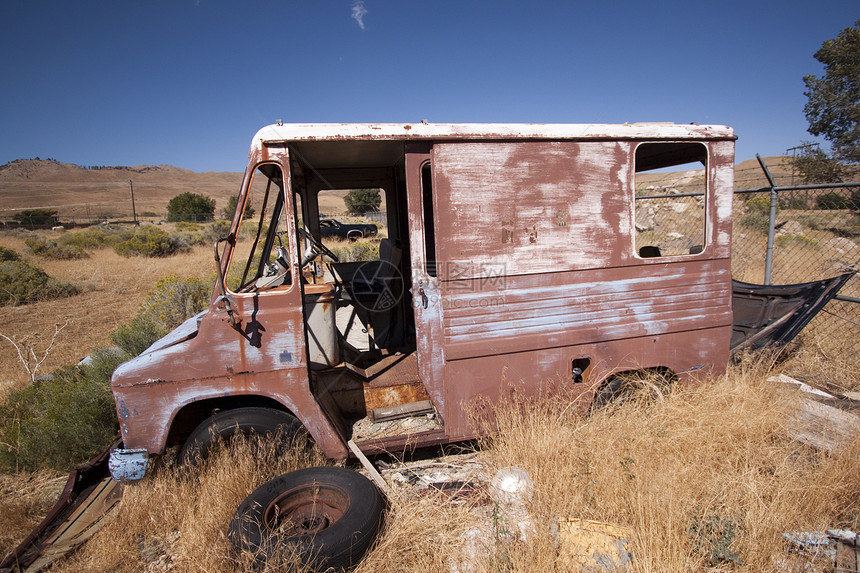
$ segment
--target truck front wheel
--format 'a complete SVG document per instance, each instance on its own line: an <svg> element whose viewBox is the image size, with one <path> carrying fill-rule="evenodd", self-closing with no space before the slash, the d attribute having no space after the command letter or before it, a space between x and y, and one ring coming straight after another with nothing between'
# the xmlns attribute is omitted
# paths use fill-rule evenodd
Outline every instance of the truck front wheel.
<svg viewBox="0 0 860 573"><path fill-rule="evenodd" d="M197 426L183 446L179 455L179 463L193 465L206 458L214 445L220 440L227 440L237 433L252 434L274 440L281 447L289 449L294 439L304 431L300 422L293 415L277 409L261 407L246 407L218 412Z"/></svg>

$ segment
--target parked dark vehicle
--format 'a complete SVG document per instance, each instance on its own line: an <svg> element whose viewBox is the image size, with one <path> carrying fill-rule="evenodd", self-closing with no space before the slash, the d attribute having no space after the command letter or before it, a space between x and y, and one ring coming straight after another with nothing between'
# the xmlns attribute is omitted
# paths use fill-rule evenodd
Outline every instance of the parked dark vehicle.
<svg viewBox="0 0 860 573"><path fill-rule="evenodd" d="M322 219L319 221L320 237L338 237L347 238L351 240L356 240L364 237L375 236L378 231L377 226L373 224L352 224L342 223L334 219Z"/></svg>

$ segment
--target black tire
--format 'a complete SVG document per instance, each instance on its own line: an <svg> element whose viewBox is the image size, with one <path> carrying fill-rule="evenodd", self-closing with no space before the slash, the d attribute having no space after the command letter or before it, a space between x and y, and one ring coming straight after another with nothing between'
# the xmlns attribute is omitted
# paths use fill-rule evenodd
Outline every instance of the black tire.
<svg viewBox="0 0 860 573"><path fill-rule="evenodd" d="M261 407L246 407L218 412L197 426L181 449L178 462L182 465L193 465L206 458L211 448L220 440L226 440L238 432L246 434L267 435L278 441L285 449L289 449L295 437L304 431L300 422L291 414L277 409Z"/></svg>
<svg viewBox="0 0 860 573"><path fill-rule="evenodd" d="M601 386L592 403L592 411L611 406L616 407L631 401L639 399L648 402L663 402L664 395L670 388L674 381L673 377L666 374L654 371L641 371L614 375Z"/></svg>
<svg viewBox="0 0 860 573"><path fill-rule="evenodd" d="M258 565L277 565L286 558L295 557L321 571L331 568L338 570L352 567L362 558L377 536L381 525L384 506L382 496L371 481L355 471L337 467L313 467L284 474L260 486L242 502L230 523L228 537L237 553L249 552L253 555Z"/></svg>

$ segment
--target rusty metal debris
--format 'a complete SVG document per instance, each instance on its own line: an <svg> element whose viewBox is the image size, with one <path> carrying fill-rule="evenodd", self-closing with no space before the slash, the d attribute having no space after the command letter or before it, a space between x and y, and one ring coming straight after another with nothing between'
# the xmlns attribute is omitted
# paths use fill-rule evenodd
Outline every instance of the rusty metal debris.
<svg viewBox="0 0 860 573"><path fill-rule="evenodd" d="M791 552L802 554L808 561L804 570L809 570L812 564L822 564L825 570L837 573L855 573L860 572L860 547L857 534L853 531L841 529L829 529L825 531L813 531L786 533L782 534Z"/></svg>
<svg viewBox="0 0 860 573"><path fill-rule="evenodd" d="M781 373L767 380L797 387L801 392L802 399L794 417L790 430L793 438L815 449L831 451L850 443L856 438L860 427L860 416L852 411L860 408L860 402L846 397L839 397L801 382Z"/></svg>

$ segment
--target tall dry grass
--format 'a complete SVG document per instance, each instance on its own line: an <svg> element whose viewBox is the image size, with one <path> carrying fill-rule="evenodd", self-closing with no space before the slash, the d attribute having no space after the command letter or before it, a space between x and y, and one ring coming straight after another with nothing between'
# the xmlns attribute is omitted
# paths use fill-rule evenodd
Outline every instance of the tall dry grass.
<svg viewBox="0 0 860 573"><path fill-rule="evenodd" d="M563 396L529 401L512 398L496 410L500 434L483 442L482 453L490 478L497 469L514 465L528 471L535 488L529 508L534 533L523 542L501 534L475 540L476 527L501 532L512 527L495 519L494 506L478 495L463 503L440 493L395 487L381 537L356 571L436 572L441 571L565 571L551 527L556 518L583 518L623 525L633 532L630 545L634 558L631 571L789 571L781 567L786 555L781 533L837 527L860 528L860 442L831 454L816 452L792 440L789 431L799 395L765 379L771 371L755 365L734 367L722 378L676 389L661 402L634 401L584 417ZM325 462L317 452L287 458L262 460L246 453L214 461L197 477L164 463L153 476L127 489L122 505L105 528L58 571L248 571L249 561L232 555L225 536L231 516L243 498L262 482L282 472ZM284 570L302 570L295 562Z"/></svg>
<svg viewBox="0 0 860 573"><path fill-rule="evenodd" d="M0 559L17 546L41 521L54 505L68 478L68 475L61 475L48 469L35 472L24 472L13 475L0 475L0 548Z"/></svg>
<svg viewBox="0 0 860 573"><path fill-rule="evenodd" d="M298 448L289 456L279 456L275 448L239 438L233 441L230 447L220 448L198 471L178 468L174 465L175 455L166 455L153 473L144 481L126 486L121 502L104 526L85 546L54 569L58 572L108 572L112 573L150 571L254 571L252 555L234 555L226 536L227 526L240 502L260 485L277 475L305 467L330 464L315 447Z"/></svg>
<svg viewBox="0 0 860 573"><path fill-rule="evenodd" d="M766 381L767 371L756 367L733 369L721 379L695 387L679 387L660 404L631 404L597 413L585 420L567 415L563 402L556 400L514 404L500 412L500 435L489 442L489 454L498 466L517 465L527 470L536 486L532 510L539 533L535 543L517 553L517 562L546 571L556 570L549 527L554 515L618 523L633 529L634 571L693 571L708 566L729 567L737 571L771 571L785 554L780 532L846 527L856 530L860 524L860 439L847 449L831 455L811 451L788 437L799 395ZM716 556L721 549L737 556L721 564ZM716 524L710 531L703 524Z"/></svg>

